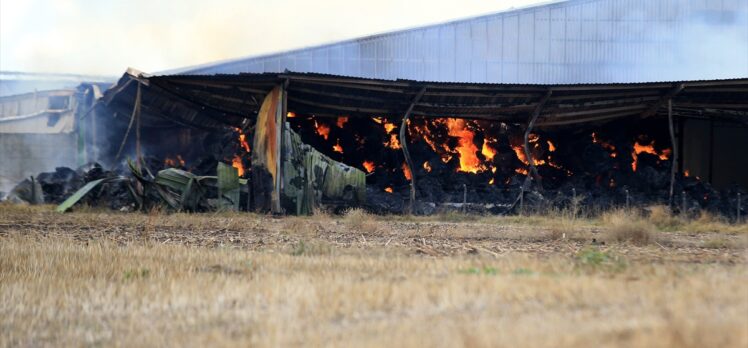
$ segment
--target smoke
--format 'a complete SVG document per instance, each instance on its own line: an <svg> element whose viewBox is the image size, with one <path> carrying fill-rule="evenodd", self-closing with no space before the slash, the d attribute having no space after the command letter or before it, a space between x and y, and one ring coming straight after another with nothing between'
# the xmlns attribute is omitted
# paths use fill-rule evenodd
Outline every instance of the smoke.
<svg viewBox="0 0 748 348"><path fill-rule="evenodd" d="M118 76L129 66L148 72L155 72L226 59L291 49L464 17L540 2L536 0L510 0L499 4L477 0L453 1L416 0L405 2L390 0L371 2L355 2L344 0L306 1L300 0L252 1L219 0L215 1L193 0L171 1L132 0L92 1L77 0L31 1L0 0L0 70L77 73Z"/></svg>
<svg viewBox="0 0 748 348"><path fill-rule="evenodd" d="M606 81L617 82L668 81L689 80L722 79L748 77L748 4L739 5L741 0L723 2L724 9L729 4L738 9L724 10L690 8L669 20L650 21L653 15L645 13L640 9L628 8L620 22L640 23L641 31L633 34L638 36L636 42L623 45L615 52L616 62L606 62L604 74Z"/></svg>

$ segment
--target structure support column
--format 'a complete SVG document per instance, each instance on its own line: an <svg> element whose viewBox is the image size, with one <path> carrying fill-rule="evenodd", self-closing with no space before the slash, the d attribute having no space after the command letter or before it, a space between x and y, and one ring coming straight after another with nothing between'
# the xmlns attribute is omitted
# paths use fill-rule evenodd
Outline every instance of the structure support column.
<svg viewBox="0 0 748 348"><path fill-rule="evenodd" d="M414 206L416 194L416 189L414 165L409 153L407 144L406 133L407 123L415 105L421 98L426 91L426 87L423 87L414 98L405 113L402 120L399 132L399 139L407 166L411 174L410 177L410 199L407 213L411 215L414 211Z"/></svg>
<svg viewBox="0 0 748 348"><path fill-rule="evenodd" d="M528 178L531 174L536 180L536 181L540 182L540 177L536 167L535 162L532 156L529 146L529 136L544 106L552 94L552 90L548 90L548 91L539 102L536 107L532 114L525 131L524 136L524 150L530 169L528 173Z"/></svg>
<svg viewBox="0 0 748 348"><path fill-rule="evenodd" d="M669 205L671 209L673 208L674 198L674 189L675 177L677 170L678 158L679 158L678 154L679 152L678 145L675 133L674 120L672 109L672 99L668 99L667 105L669 128L671 143L673 154L671 168L670 184L669 195Z"/></svg>
<svg viewBox="0 0 748 348"><path fill-rule="evenodd" d="M513 210L518 203L522 202L523 205L524 194L531 184L533 176L539 177L532 155L529 148L529 135L543 108L552 95L552 89L549 89L543 97L539 101L530 117L524 135L524 150L530 169L520 189L520 193L510 207L504 212L507 213Z"/></svg>

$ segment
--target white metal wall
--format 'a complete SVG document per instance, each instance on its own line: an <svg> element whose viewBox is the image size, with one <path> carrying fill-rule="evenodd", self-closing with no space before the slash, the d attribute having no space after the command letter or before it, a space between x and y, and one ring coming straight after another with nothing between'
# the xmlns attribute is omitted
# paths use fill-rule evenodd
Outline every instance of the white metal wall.
<svg viewBox="0 0 748 348"><path fill-rule="evenodd" d="M482 17L277 54L239 60L180 71L180 73L206 74L250 72L280 72L285 70L388 79L411 79L415 80L506 83L578 83L633 82L748 77L748 0L571 0L571 1L500 13Z"/></svg>

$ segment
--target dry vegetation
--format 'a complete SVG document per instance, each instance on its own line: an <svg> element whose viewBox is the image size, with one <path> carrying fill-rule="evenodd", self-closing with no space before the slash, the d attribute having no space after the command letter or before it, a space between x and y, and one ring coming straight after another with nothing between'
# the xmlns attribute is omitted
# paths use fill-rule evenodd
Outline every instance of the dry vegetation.
<svg viewBox="0 0 748 348"><path fill-rule="evenodd" d="M122 214L92 210L58 216L45 207L0 206L0 346L68 346L91 345L119 346L290 345L319 346L539 346L554 347L601 346L698 347L748 347L748 269L746 265L746 225L733 226L710 216L686 222L652 208L648 214L620 211L608 213L599 219L578 219L567 215L504 217L446 215L433 218L377 217L353 209L341 217L328 216L275 218L246 214Z"/></svg>

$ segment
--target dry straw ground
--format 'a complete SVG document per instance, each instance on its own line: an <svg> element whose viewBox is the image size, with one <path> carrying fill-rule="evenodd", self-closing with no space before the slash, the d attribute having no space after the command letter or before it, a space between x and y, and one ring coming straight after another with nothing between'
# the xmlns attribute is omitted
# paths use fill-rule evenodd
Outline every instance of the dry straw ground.
<svg viewBox="0 0 748 348"><path fill-rule="evenodd" d="M560 215L504 218L448 215L431 218L373 217L357 210L344 217L276 218L244 214L189 215L185 214L121 214L89 210L60 216L43 207L30 208L0 205L0 346L242 346L470 346L565 347L594 346L703 347L748 347L748 269L746 265L746 225L728 225L710 216L689 222L661 216L655 209L648 219L629 212L611 212L601 219L577 220Z"/></svg>

